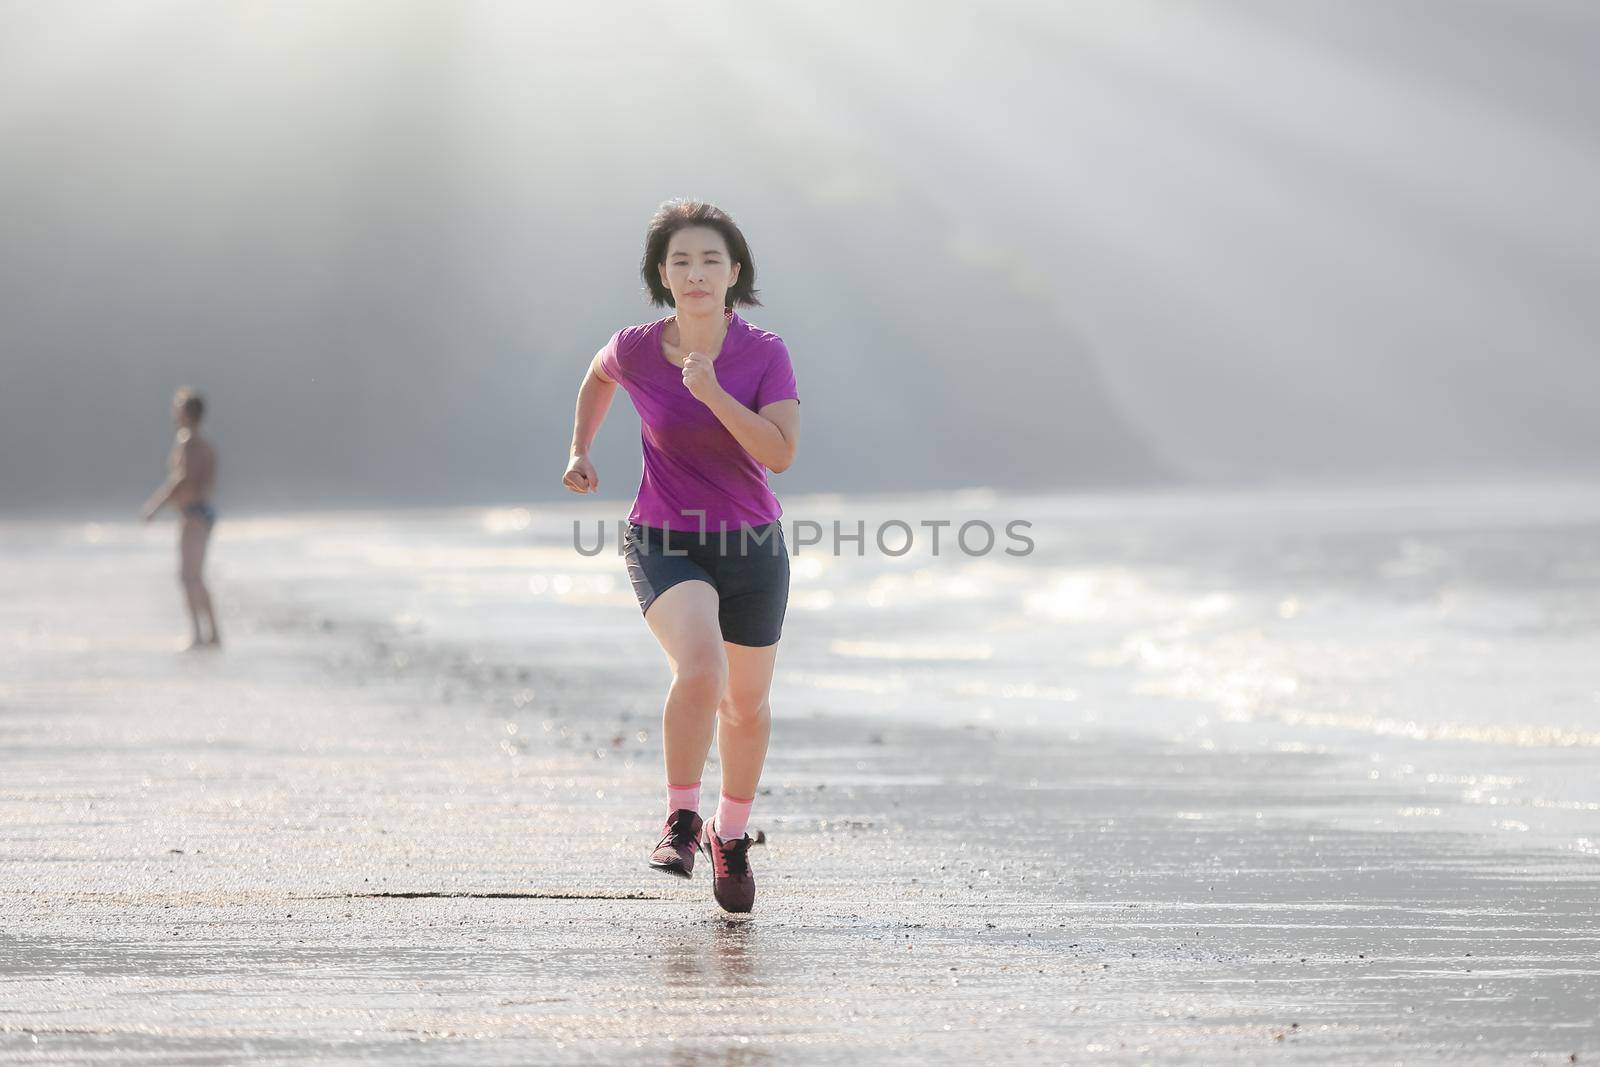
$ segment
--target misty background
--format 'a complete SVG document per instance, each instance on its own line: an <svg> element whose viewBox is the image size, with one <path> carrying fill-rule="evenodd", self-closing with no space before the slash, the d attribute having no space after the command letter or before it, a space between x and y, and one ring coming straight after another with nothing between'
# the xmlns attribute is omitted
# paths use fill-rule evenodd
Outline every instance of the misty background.
<svg viewBox="0 0 1600 1067"><path fill-rule="evenodd" d="M1230 3L754 3L184 2L141 3L0 3L0 510L130 514L163 475L171 390L189 383L207 395L225 508L559 500L576 390L590 358L616 328L669 314L644 303L637 267L647 218L666 197L699 196L730 210L750 239L765 306L740 313L788 340L803 401L802 454L777 491L888 491L976 485L1039 489L1166 483L1588 473L1599 471L1600 9L1578 0L1242 0ZM630 499L639 479L638 419L620 390L594 450L603 497Z"/></svg>

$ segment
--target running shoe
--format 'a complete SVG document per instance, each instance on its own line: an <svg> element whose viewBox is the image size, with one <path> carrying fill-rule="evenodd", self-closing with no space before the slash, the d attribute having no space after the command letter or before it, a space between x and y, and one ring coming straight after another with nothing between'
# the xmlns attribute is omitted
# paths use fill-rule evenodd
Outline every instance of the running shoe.
<svg viewBox="0 0 1600 1067"><path fill-rule="evenodd" d="M724 842L716 835L714 818L712 823L706 825L701 846L713 862L713 890L715 899L725 911L737 913L751 912L755 897L755 880L748 861L748 851L753 841L747 833L738 841Z"/></svg>
<svg viewBox="0 0 1600 1067"><path fill-rule="evenodd" d="M669 815L663 828L663 836L651 855L649 867L685 878L691 877L696 855L697 844L702 828L702 819L694 810L679 809Z"/></svg>

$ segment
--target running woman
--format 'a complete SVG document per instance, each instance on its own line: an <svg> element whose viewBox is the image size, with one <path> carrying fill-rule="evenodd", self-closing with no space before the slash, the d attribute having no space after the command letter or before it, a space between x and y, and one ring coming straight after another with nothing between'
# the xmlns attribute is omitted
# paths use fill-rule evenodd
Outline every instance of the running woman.
<svg viewBox="0 0 1600 1067"><path fill-rule="evenodd" d="M649 224L640 271L653 305L675 308L672 316L619 330L594 357L578 394L571 456L562 483L576 493L594 493L600 484L588 452L620 383L642 418L643 473L623 538L627 570L644 618L666 655L672 675L662 718L668 816L649 866L680 877L691 877L697 848L711 859L714 899L728 912L749 912L756 898L746 830L771 734L769 692L787 603L790 574L778 503L766 475L787 470L796 456L800 423L798 390L783 339L746 322L733 308L756 305L755 268L745 238L727 213L702 202L675 200L663 204ZM715 732L721 764L721 795L709 824L699 814L701 778Z"/></svg>

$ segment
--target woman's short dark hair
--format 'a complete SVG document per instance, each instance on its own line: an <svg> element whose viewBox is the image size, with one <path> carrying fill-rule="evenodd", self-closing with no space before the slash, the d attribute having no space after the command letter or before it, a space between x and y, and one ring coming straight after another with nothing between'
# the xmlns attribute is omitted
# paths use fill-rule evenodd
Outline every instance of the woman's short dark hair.
<svg viewBox="0 0 1600 1067"><path fill-rule="evenodd" d="M686 199L673 199L662 204L652 218L647 231L645 252L641 264L641 274L653 305L676 306L671 291L661 282L659 268L665 261L668 247L674 234L685 228L702 226L714 229L722 235L732 261L740 265L739 276L726 292L725 305L729 308L743 305L761 306L755 294L756 269L743 233L728 214L711 204Z"/></svg>

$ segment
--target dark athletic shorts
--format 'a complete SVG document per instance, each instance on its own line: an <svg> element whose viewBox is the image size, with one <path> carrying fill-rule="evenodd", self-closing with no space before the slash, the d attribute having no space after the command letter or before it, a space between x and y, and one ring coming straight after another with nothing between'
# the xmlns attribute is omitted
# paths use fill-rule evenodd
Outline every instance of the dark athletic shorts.
<svg viewBox="0 0 1600 1067"><path fill-rule="evenodd" d="M698 579L712 584L719 596L719 623L723 640L735 644L757 647L772 645L780 639L787 604L790 576L789 557L780 522L729 530L724 537L721 531L679 530L629 523L622 538L628 573L643 614L665 590L685 580Z"/></svg>

